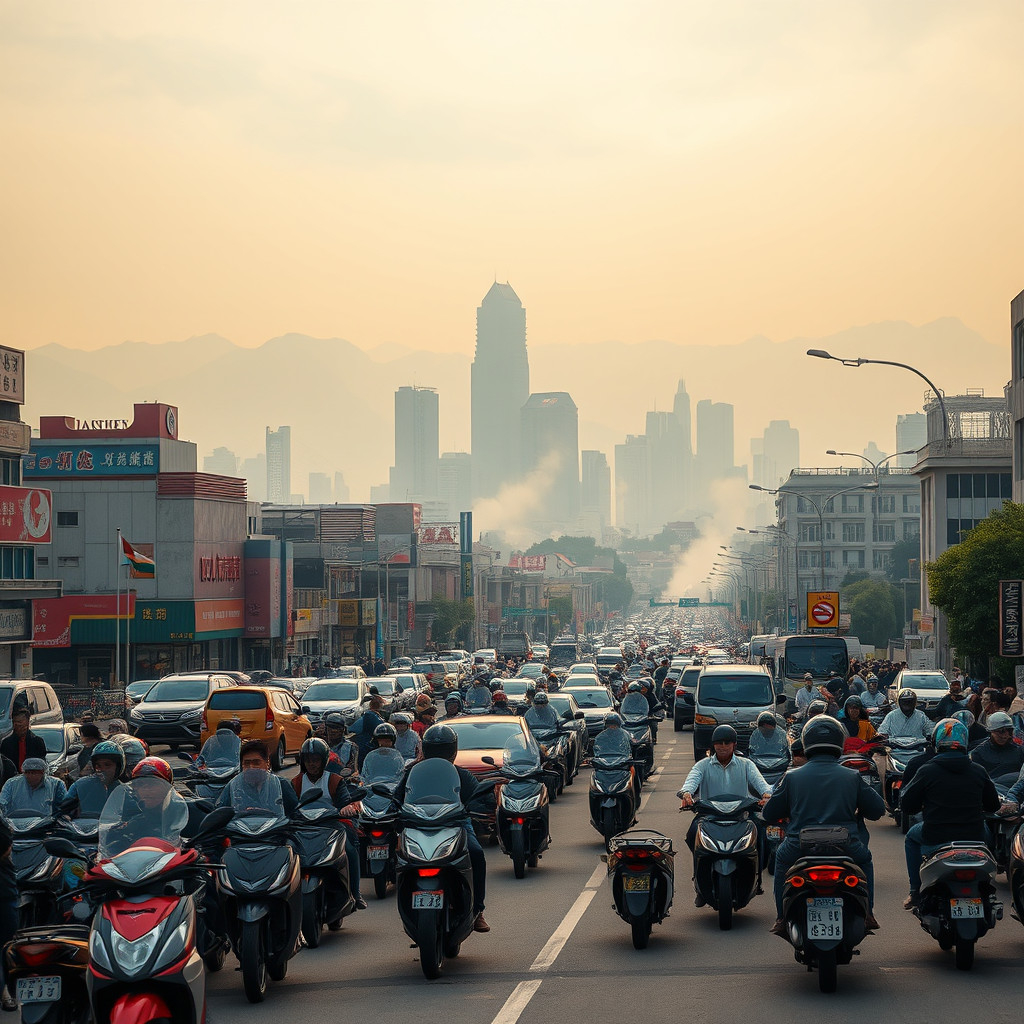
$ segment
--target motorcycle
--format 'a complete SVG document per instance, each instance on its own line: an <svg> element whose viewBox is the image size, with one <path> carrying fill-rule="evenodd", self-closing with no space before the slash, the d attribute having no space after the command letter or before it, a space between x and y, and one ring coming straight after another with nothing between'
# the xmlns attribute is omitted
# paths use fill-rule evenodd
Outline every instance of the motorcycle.
<svg viewBox="0 0 1024 1024"><path fill-rule="evenodd" d="M802 829L800 833L800 856L788 872L783 893L783 916L785 936L793 947L796 961L807 966L808 970L817 969L820 992L831 993L837 989L837 965L849 963L866 933L866 920L870 909L866 874L847 854L845 848L850 836L845 828L816 827Z"/></svg>
<svg viewBox="0 0 1024 1024"><path fill-rule="evenodd" d="M909 816L902 813L899 804L899 799L903 776L908 762L926 749L926 741L908 738L892 738L887 741L887 754L882 795L887 811L899 826L904 835L910 826Z"/></svg>
<svg viewBox="0 0 1024 1024"><path fill-rule="evenodd" d="M571 785L572 777L571 752L569 746L569 731L560 724L550 727L540 727L529 723L532 736L540 747L544 769L548 774L549 801L554 802L562 792L565 785Z"/></svg>
<svg viewBox="0 0 1024 1024"><path fill-rule="evenodd" d="M82 924L58 924L19 930L4 949L4 960L7 983L19 1003L23 1024L90 1024L91 1014L86 977L89 960L89 926Z"/></svg>
<svg viewBox="0 0 1024 1024"><path fill-rule="evenodd" d="M542 766L540 749L534 739L527 740L520 734L513 734L506 743L500 773L505 781L497 790L496 805L496 825L499 848L512 859L515 877L520 880L526 876L527 867L536 868L540 857L550 844L547 775ZM485 755L484 760L494 765L493 759Z"/></svg>
<svg viewBox="0 0 1024 1024"><path fill-rule="evenodd" d="M466 714L477 715L490 713L492 693L490 687L480 686L472 686L466 692L464 697L465 701L464 710Z"/></svg>
<svg viewBox="0 0 1024 1024"><path fill-rule="evenodd" d="M639 829L621 833L613 838L606 858L616 913L631 926L633 947L644 950L648 944L653 925L661 923L668 915L673 901L674 883L674 852L671 839L654 830Z"/></svg>
<svg viewBox="0 0 1024 1024"><path fill-rule="evenodd" d="M712 799L694 802L691 808L699 817L694 844L694 884L697 895L718 912L720 930L729 930L732 926L733 912L746 906L760 891L760 865L757 827L749 815L759 802L746 795L724 794Z"/></svg>
<svg viewBox="0 0 1024 1024"><path fill-rule="evenodd" d="M653 770L654 761L651 725L653 718L646 698L641 693L626 693L622 701L619 712L623 721L621 728L628 734L632 747L632 758L642 763L641 782L647 781Z"/></svg>
<svg viewBox="0 0 1024 1024"><path fill-rule="evenodd" d="M986 822L992 841L988 844L994 857L999 872L1007 871L1011 856L1011 849L1014 838L1022 822L1020 813L1006 815L994 813L986 815ZM1002 802L1005 803L1009 798L1008 791L1017 780L1017 775L1013 773L992 779Z"/></svg>
<svg viewBox="0 0 1024 1024"><path fill-rule="evenodd" d="M247 768L229 784L230 805L235 814L225 830L228 841L217 876L218 896L231 947L240 963L246 999L254 1003L264 1000L269 978L278 982L286 976L288 960L299 950L302 919L302 873L299 857L291 842L294 830L293 821L285 814L280 780L267 770ZM316 789L303 794L299 801L300 808L321 798L323 791Z"/></svg>
<svg viewBox="0 0 1024 1024"><path fill-rule="evenodd" d="M362 878L372 877L377 899L386 898L388 884L396 881L398 833L398 817L391 795L402 779L404 768L400 758L368 757L363 765L361 780L368 791L362 800L358 821L359 833L361 837ZM389 796L377 795L373 786L384 786Z"/></svg>
<svg viewBox="0 0 1024 1024"><path fill-rule="evenodd" d="M844 767L857 772L866 783L877 793L881 796L881 783L879 778L877 766L872 756L874 752L883 749L878 745L865 744L861 749L845 751L839 758L839 763Z"/></svg>
<svg viewBox="0 0 1024 1024"><path fill-rule="evenodd" d="M1016 833L1010 845L1010 854L1007 869L1007 877L1011 894L1011 916L1024 925L1024 825Z"/></svg>
<svg viewBox="0 0 1024 1024"><path fill-rule="evenodd" d="M189 764L186 775L181 780L183 785L198 798L205 799L216 805L227 785L239 774L240 769L237 759L227 763L217 760L208 760L204 762L184 751L179 751L178 757Z"/></svg>
<svg viewBox="0 0 1024 1024"><path fill-rule="evenodd" d="M65 868L64 859L47 851L44 841L53 831L57 823L56 817L33 810L25 809L11 812L6 819L12 834L11 860L15 871L18 891L17 909L20 928L54 924L59 920L58 901L65 888Z"/></svg>
<svg viewBox="0 0 1024 1024"><path fill-rule="evenodd" d="M1002 919L1003 907L997 896L995 882L997 863L985 843L955 842L944 845L924 861L921 867L921 888L917 905L912 909L923 928L938 941L940 948L947 951L955 947L955 959L957 970L970 970L974 962L976 941Z"/></svg>
<svg viewBox="0 0 1024 1024"><path fill-rule="evenodd" d="M640 779L638 769L643 765L632 758L632 747L629 737L622 728L604 730L595 737L591 762L592 766L589 795L591 824L603 836L606 851L610 850L612 837L634 826L640 798Z"/></svg>
<svg viewBox="0 0 1024 1024"><path fill-rule="evenodd" d="M426 978L440 977L444 959L457 957L464 940L472 933L475 921L472 871L464 828L466 813L461 800L459 775L452 763L439 758L431 758L414 765L407 776L405 796L400 815L403 830L399 839L396 890L399 914L405 931L417 946L422 970ZM387 794L387 788L379 785L374 790L380 797Z"/></svg>

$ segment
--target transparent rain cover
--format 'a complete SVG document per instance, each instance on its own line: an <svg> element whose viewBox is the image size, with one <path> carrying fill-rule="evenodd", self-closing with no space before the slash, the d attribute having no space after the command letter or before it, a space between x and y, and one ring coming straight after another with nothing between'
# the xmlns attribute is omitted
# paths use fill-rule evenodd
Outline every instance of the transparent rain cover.
<svg viewBox="0 0 1024 1024"><path fill-rule="evenodd" d="M233 769L239 767L239 759L241 740L235 733L228 730L218 730L203 746L201 754L206 764L207 769L228 767Z"/></svg>
<svg viewBox="0 0 1024 1024"><path fill-rule="evenodd" d="M462 811L461 784L458 772L452 763L440 758L430 758L413 766L407 778L403 810L407 815L429 820L438 820Z"/></svg>
<svg viewBox="0 0 1024 1024"><path fill-rule="evenodd" d="M623 699L620 708L620 713L624 720L631 723L641 721L645 723L650 714L650 707L645 696L639 693L627 693Z"/></svg>
<svg viewBox="0 0 1024 1024"><path fill-rule="evenodd" d="M397 784L401 779L405 764L405 759L399 751L393 748L378 748L369 752L365 757L361 770L361 778L364 785L368 787L374 783L378 783L392 786Z"/></svg>
<svg viewBox="0 0 1024 1024"><path fill-rule="evenodd" d="M473 686L468 692L466 696L466 706L469 708L486 708L490 706L491 700L491 690L486 686Z"/></svg>
<svg viewBox="0 0 1024 1024"><path fill-rule="evenodd" d="M592 761L597 767L609 768L620 764L631 757L631 744L628 736L621 728L607 729L598 734L594 741Z"/></svg>

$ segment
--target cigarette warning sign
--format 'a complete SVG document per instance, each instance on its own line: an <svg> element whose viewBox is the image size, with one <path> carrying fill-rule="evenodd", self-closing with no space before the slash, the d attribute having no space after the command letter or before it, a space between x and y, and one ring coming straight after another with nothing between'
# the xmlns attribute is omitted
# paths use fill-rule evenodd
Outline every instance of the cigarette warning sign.
<svg viewBox="0 0 1024 1024"><path fill-rule="evenodd" d="M807 592L807 626L811 629L839 628L839 592Z"/></svg>

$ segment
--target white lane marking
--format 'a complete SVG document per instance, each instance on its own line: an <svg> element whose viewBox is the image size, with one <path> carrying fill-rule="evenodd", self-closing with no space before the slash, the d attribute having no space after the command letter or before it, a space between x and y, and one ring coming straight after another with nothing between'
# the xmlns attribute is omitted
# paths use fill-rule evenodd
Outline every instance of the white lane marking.
<svg viewBox="0 0 1024 1024"><path fill-rule="evenodd" d="M508 998L493 1020L492 1024L515 1024L539 987L543 979L536 979L519 983Z"/></svg>

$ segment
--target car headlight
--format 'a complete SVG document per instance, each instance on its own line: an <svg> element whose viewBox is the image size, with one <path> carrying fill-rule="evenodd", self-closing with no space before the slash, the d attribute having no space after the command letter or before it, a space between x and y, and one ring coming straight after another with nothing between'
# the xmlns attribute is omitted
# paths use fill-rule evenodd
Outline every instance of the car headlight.
<svg viewBox="0 0 1024 1024"><path fill-rule="evenodd" d="M198 719L202 714L204 709L203 707L199 707L182 714L181 719Z"/></svg>
<svg viewBox="0 0 1024 1024"><path fill-rule="evenodd" d="M140 719L144 717L142 711L136 706L131 709L129 717L133 718Z"/></svg>

